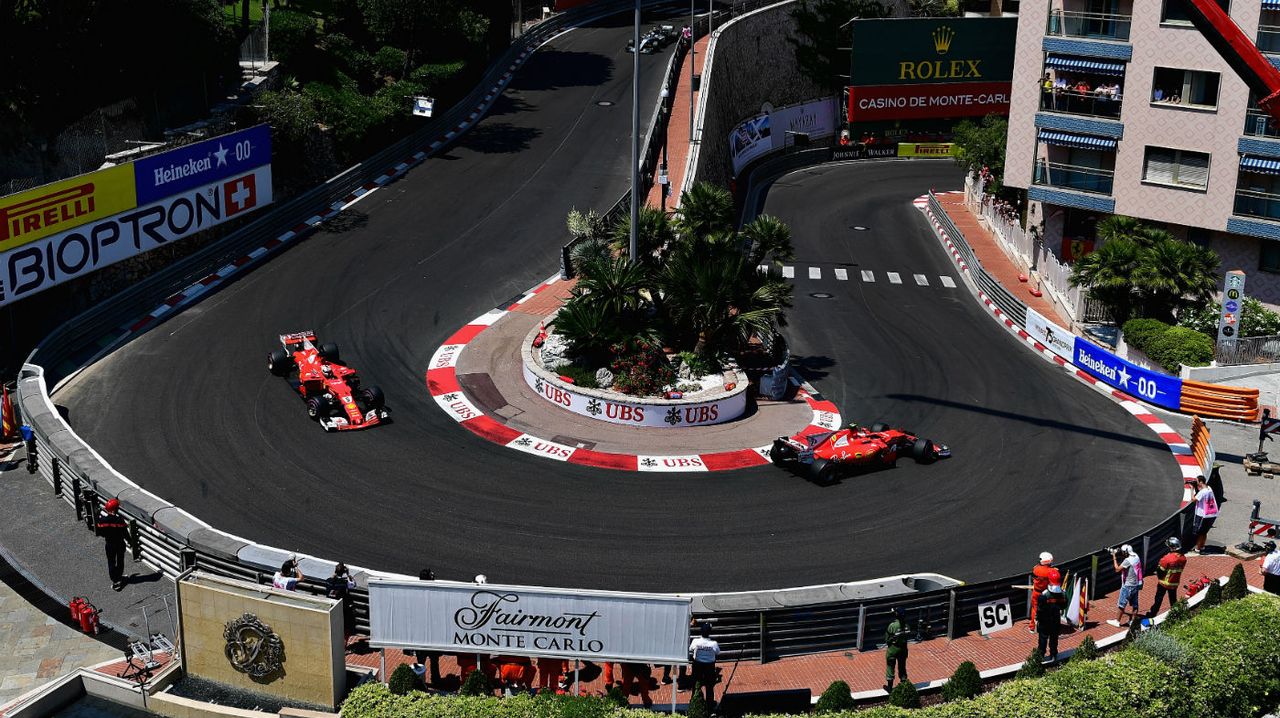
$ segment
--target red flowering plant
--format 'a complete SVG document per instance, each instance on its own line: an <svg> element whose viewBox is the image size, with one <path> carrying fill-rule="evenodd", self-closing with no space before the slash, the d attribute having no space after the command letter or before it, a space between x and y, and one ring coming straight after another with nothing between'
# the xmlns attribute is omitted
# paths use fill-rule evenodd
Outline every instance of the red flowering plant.
<svg viewBox="0 0 1280 718"><path fill-rule="evenodd" d="M611 368L615 376L613 388L623 393L639 396L660 395L664 387L675 383L676 373L658 344L637 338L631 338L610 347L613 357Z"/></svg>

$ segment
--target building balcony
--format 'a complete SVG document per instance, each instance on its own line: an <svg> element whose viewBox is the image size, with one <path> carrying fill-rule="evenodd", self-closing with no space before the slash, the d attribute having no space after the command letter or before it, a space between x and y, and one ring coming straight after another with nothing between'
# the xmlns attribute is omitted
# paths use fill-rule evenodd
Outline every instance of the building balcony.
<svg viewBox="0 0 1280 718"><path fill-rule="evenodd" d="M1233 214L1243 217L1280 221L1280 194L1264 191L1245 189L1237 189Z"/></svg>
<svg viewBox="0 0 1280 718"><path fill-rule="evenodd" d="M1243 131L1244 136L1280 139L1280 129L1275 120L1263 111L1251 108L1247 110Z"/></svg>
<svg viewBox="0 0 1280 718"><path fill-rule="evenodd" d="M1280 54L1280 10L1273 6L1267 7L1272 3L1264 2L1261 10L1256 44L1259 50L1265 53Z"/></svg>
<svg viewBox="0 0 1280 718"><path fill-rule="evenodd" d="M1132 17L1128 15L1072 11L1054 8L1049 11L1046 35L1059 37L1106 40L1125 42L1129 42Z"/></svg>
<svg viewBox="0 0 1280 718"><path fill-rule="evenodd" d="M1120 96L1100 95L1094 92L1081 92L1060 89L1052 91L1042 91L1041 96L1040 109L1045 111L1105 118L1116 119L1120 117L1122 104Z"/></svg>
<svg viewBox="0 0 1280 718"><path fill-rule="evenodd" d="M1052 162L1041 159L1036 162L1033 184L1043 186L1098 194L1109 195L1113 192L1114 171L1104 169Z"/></svg>

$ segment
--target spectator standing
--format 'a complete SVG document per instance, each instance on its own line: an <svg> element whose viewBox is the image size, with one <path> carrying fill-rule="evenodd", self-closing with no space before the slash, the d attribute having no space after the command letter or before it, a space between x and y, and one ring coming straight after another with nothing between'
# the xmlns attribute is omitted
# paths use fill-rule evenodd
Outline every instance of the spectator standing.
<svg viewBox="0 0 1280 718"><path fill-rule="evenodd" d="M650 692L651 668L648 664L640 663L623 663L621 667L622 675L622 690L625 696L635 695L637 690L645 708L652 708L653 702Z"/></svg>
<svg viewBox="0 0 1280 718"><path fill-rule="evenodd" d="M907 669L909 627L905 619L905 611L899 607L893 610L894 620L887 626L885 637L886 678L885 691L890 693L893 687L894 671L896 666L899 682L908 682Z"/></svg>
<svg viewBox="0 0 1280 718"><path fill-rule="evenodd" d="M1263 577L1263 589L1266 591L1276 595L1280 595L1280 546L1276 546L1261 560L1260 567L1260 572Z"/></svg>
<svg viewBox="0 0 1280 718"><path fill-rule="evenodd" d="M1169 551L1159 562L1156 569L1157 582L1155 596L1152 606L1146 614L1148 618L1153 618L1159 613L1164 597L1168 594L1170 608L1178 601L1178 590L1182 573L1186 564L1186 557L1182 552L1182 543L1177 537L1171 537L1166 540L1166 545Z"/></svg>
<svg viewBox="0 0 1280 718"><path fill-rule="evenodd" d="M441 681L439 662L440 654L438 651L430 651L420 650L415 652L415 658L419 664L429 663L429 685L437 688ZM435 581L435 576L433 570L428 567L420 570L419 576L419 580L428 581ZM462 675L459 679L464 679L466 675Z"/></svg>
<svg viewBox="0 0 1280 718"><path fill-rule="evenodd" d="M1138 620L1140 591L1143 577L1141 561L1130 544L1125 544L1118 551L1112 551L1113 567L1121 576L1122 583L1119 596L1118 607L1121 616L1125 616L1126 608L1131 609L1129 622L1116 622L1120 626L1127 626Z"/></svg>
<svg viewBox="0 0 1280 718"><path fill-rule="evenodd" d="M1187 555L1200 555L1203 550L1208 534L1215 522L1218 514L1218 502L1205 477L1201 475L1196 477L1195 516L1193 523L1193 532L1195 536L1195 546Z"/></svg>
<svg viewBox="0 0 1280 718"><path fill-rule="evenodd" d="M567 662L563 659L541 657L536 660L537 674L537 687L539 693L550 691L555 692L559 690L561 676L567 672Z"/></svg>
<svg viewBox="0 0 1280 718"><path fill-rule="evenodd" d="M354 630L354 612L349 593L351 589L355 588L355 582L344 563L338 562L335 567L333 574L326 581L326 594L329 598L341 601L344 630L344 637L350 637Z"/></svg>
<svg viewBox="0 0 1280 718"><path fill-rule="evenodd" d="M292 556L283 562L280 569L274 574L272 582L273 588L290 591L295 591L299 582L305 578L297 564L297 558Z"/></svg>
<svg viewBox="0 0 1280 718"><path fill-rule="evenodd" d="M714 708L714 688L717 678L715 664L720 652L719 643L711 639L711 624L704 621L700 626L700 635L692 640L689 650L692 661L692 675L695 691L700 684L705 692L706 703L709 709Z"/></svg>
<svg viewBox="0 0 1280 718"><path fill-rule="evenodd" d="M1035 597L1039 619L1037 626L1038 638L1038 649L1042 656L1048 656L1055 665L1058 660L1058 642L1061 629L1061 619L1066 603L1066 598L1061 585L1061 577L1056 568L1047 588Z"/></svg>
<svg viewBox="0 0 1280 718"><path fill-rule="evenodd" d="M1058 571L1052 567L1054 558L1052 554L1046 551L1039 554L1039 561L1032 571L1032 585L1033 597L1037 596L1048 588L1050 576ZM1029 632L1036 632L1036 622L1037 602L1033 600L1029 622Z"/></svg>
<svg viewBox="0 0 1280 718"><path fill-rule="evenodd" d="M127 523L119 514L120 501L116 498L110 498L96 517L96 531L104 540L108 571L113 590L120 592L125 585L124 576L124 557L128 531Z"/></svg>
<svg viewBox="0 0 1280 718"><path fill-rule="evenodd" d="M1165 95L1163 89L1156 87L1153 91L1153 101L1160 102L1164 100Z"/></svg>
<svg viewBox="0 0 1280 718"><path fill-rule="evenodd" d="M500 667L499 672L503 685L512 692L518 691L531 692L534 679L535 671L531 658L524 656L499 656L496 660Z"/></svg>

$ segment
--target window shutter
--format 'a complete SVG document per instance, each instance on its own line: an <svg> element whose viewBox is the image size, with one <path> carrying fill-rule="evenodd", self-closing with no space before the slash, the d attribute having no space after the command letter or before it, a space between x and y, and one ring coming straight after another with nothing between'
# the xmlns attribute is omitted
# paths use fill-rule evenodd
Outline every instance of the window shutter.
<svg viewBox="0 0 1280 718"><path fill-rule="evenodd" d="M1175 178L1174 170L1176 162L1174 151L1160 148L1148 148L1147 152L1143 178L1148 181L1168 183L1175 183Z"/></svg>
<svg viewBox="0 0 1280 718"><path fill-rule="evenodd" d="M1200 153L1180 152L1177 180L1179 184L1203 188L1207 187L1209 164L1209 155Z"/></svg>

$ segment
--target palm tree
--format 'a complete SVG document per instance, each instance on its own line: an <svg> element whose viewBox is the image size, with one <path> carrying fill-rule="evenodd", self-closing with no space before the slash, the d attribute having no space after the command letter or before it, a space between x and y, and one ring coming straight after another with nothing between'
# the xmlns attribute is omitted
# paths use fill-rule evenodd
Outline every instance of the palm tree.
<svg viewBox="0 0 1280 718"><path fill-rule="evenodd" d="M1218 257L1212 250L1187 242L1177 240L1167 231L1156 229L1147 233L1155 242L1143 250L1144 260L1134 276L1143 295L1143 315L1172 321L1179 310L1209 301L1217 287Z"/></svg>
<svg viewBox="0 0 1280 718"><path fill-rule="evenodd" d="M1070 279L1072 286L1087 288L1091 297L1101 302L1107 307L1116 323L1120 326L1131 317L1140 297L1136 275L1142 263L1143 257L1142 249L1135 240L1124 237L1118 237L1103 244L1095 251L1074 262Z"/></svg>
<svg viewBox="0 0 1280 718"><path fill-rule="evenodd" d="M1144 231L1145 227L1141 221L1135 218L1121 215L1112 215L1098 222L1096 229L1099 240L1104 243L1117 239L1134 239Z"/></svg>
<svg viewBox="0 0 1280 718"><path fill-rule="evenodd" d="M561 307L551 322L556 332L565 339L573 355L582 357L592 366L600 366L606 364L610 346L625 338L618 322L607 311L604 306L585 301L580 298L572 298Z"/></svg>
<svg viewBox="0 0 1280 718"><path fill-rule="evenodd" d="M675 230L668 216L660 210L650 207L640 207L637 240L638 262L655 263L661 261L661 255L675 238ZM613 250L623 255L629 253L630 227L630 216L624 216L614 227L611 234Z"/></svg>
<svg viewBox="0 0 1280 718"><path fill-rule="evenodd" d="M761 265L768 257L775 265L794 259L794 251L791 241L791 233L789 227L777 217L761 214L742 228L741 233L744 239L749 241L748 260L752 265Z"/></svg>
<svg viewBox="0 0 1280 718"><path fill-rule="evenodd" d="M687 240L719 232L731 232L734 227L734 213L733 198L727 190L706 182L701 182L696 184L682 195L680 206L677 210L676 227L682 239Z"/></svg>
<svg viewBox="0 0 1280 718"><path fill-rule="evenodd" d="M644 265L631 262L624 257L611 257L592 261L582 266L579 280L573 290L574 297L594 306L601 307L608 315L621 320L628 314L638 311L644 303L641 293L649 285L649 271Z"/></svg>

